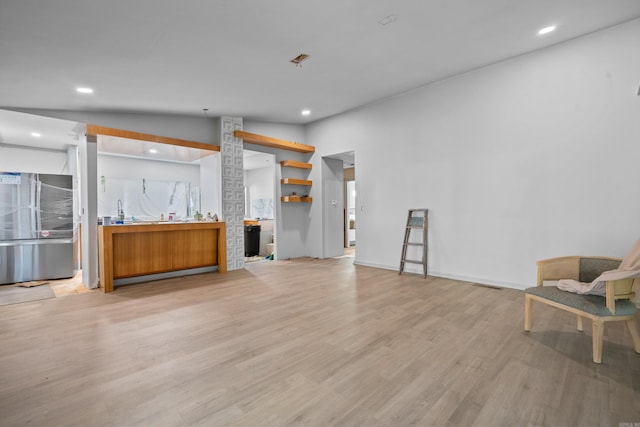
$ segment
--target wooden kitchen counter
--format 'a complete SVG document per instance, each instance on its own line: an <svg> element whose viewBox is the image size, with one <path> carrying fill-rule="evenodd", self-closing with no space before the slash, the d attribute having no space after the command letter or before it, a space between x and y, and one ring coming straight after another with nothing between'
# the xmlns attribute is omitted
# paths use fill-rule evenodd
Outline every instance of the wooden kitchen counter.
<svg viewBox="0 0 640 427"><path fill-rule="evenodd" d="M114 279L126 278L184 270L217 266L220 273L226 272L226 227L224 222L194 222L192 223L152 223L98 226L100 287L106 292L112 292L114 288Z"/></svg>

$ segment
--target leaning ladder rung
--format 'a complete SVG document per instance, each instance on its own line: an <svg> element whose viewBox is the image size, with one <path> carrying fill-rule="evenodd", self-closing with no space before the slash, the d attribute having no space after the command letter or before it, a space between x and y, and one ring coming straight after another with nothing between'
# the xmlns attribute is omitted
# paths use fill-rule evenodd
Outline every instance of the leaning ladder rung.
<svg viewBox="0 0 640 427"><path fill-rule="evenodd" d="M406 263L423 265L423 274L426 279L427 275L428 243L427 239L428 223L428 209L409 209L408 214L402 251L399 272L401 275L404 269ZM415 260L410 260L406 259L407 255L407 248L410 246L423 246L423 255L421 261ZM421 236L422 242L409 242L413 230L422 230Z"/></svg>

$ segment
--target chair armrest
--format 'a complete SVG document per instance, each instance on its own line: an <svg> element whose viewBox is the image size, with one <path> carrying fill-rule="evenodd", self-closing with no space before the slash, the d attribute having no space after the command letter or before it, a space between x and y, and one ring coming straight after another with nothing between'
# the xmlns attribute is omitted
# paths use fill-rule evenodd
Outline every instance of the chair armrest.
<svg viewBox="0 0 640 427"><path fill-rule="evenodd" d="M578 280L579 276L580 256L565 256L537 261L537 286L540 287L545 280L550 280L571 279Z"/></svg>
<svg viewBox="0 0 640 427"><path fill-rule="evenodd" d="M628 299L635 303L636 299L636 294L633 289L637 288L636 282L640 282L640 279L629 278L627 279L623 279L612 281L606 281L606 307L615 315L615 301L619 299Z"/></svg>

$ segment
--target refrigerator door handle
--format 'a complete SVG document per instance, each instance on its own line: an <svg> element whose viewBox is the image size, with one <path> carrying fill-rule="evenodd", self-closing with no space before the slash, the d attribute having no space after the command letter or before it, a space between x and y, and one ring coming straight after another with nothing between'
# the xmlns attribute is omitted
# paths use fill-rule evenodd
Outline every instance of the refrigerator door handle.
<svg viewBox="0 0 640 427"><path fill-rule="evenodd" d="M30 237L33 238L33 233L36 229L36 214L37 186L37 179L35 174L30 174L29 177L30 182L29 203L29 210L30 232Z"/></svg>
<svg viewBox="0 0 640 427"><path fill-rule="evenodd" d="M33 229L36 234L36 238L40 236L42 220L41 215L42 211L41 210L41 187L42 183L40 179L39 175L36 175L35 188L36 188L35 195L35 225Z"/></svg>

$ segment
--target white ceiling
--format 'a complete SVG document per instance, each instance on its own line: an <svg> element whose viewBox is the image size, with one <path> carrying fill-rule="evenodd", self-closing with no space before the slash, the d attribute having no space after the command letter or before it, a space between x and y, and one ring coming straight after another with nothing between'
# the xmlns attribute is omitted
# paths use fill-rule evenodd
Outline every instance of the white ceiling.
<svg viewBox="0 0 640 427"><path fill-rule="evenodd" d="M291 123L307 123L435 81L640 17L640 1L636 0L274 0L122 0L100 1L74 0L0 0L0 107L111 111L139 111L201 115L204 107L210 115L238 115L248 119ZM310 55L301 69L288 61L302 52ZM553 23L559 28L546 36L537 36L537 30ZM94 95L76 94L77 86L93 87ZM386 26L377 22L392 15L397 19ZM312 115L301 117L300 110L309 108Z"/></svg>
<svg viewBox="0 0 640 427"><path fill-rule="evenodd" d="M81 123L65 120L56 119L30 114L4 110L0 110L0 154L2 147L22 146L59 151L64 150L69 146L79 145L79 137L85 135L85 125Z"/></svg>

